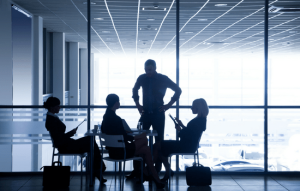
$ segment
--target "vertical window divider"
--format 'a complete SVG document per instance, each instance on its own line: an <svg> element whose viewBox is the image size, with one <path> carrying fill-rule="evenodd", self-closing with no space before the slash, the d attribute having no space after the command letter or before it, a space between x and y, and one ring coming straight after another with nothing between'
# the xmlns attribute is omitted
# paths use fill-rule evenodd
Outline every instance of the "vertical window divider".
<svg viewBox="0 0 300 191"><path fill-rule="evenodd" d="M179 20L179 8L180 0L176 0L176 83L179 87ZM179 98L176 102L176 116L179 120ZM180 156L176 155L176 172L178 172L179 168L179 157ZM177 130L176 132L176 140L179 140Z"/></svg>
<svg viewBox="0 0 300 191"><path fill-rule="evenodd" d="M88 40L87 44L88 54L87 56L88 60L88 76L87 74L88 80L88 93L87 91L88 96L87 113L87 130L90 130L91 110L90 101L90 71L91 49L91 0L87 0L87 34ZM93 164L93 155L94 145L92 141L90 144L91 151L89 155L89 163L90 165ZM89 184L90 186L93 185L93 172L94 171L90 170L90 179Z"/></svg>
<svg viewBox="0 0 300 191"><path fill-rule="evenodd" d="M265 0L265 5L264 24L264 68L265 72L264 87L264 169L265 173L268 173L268 20L269 14L268 10L269 0Z"/></svg>

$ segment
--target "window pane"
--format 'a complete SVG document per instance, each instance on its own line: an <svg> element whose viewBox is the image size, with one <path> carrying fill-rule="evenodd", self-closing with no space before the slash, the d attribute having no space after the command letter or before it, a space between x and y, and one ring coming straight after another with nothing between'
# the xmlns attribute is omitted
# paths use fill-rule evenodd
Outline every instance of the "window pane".
<svg viewBox="0 0 300 191"><path fill-rule="evenodd" d="M264 65L263 51L264 9L264 1L237 1L239 0L221 4L209 1L181 2L180 17L180 84L183 90L181 100L181 104L190 105L194 99L204 96L210 105L263 105Z"/></svg>
<svg viewBox="0 0 300 191"><path fill-rule="evenodd" d="M121 105L135 105L132 96L132 90L138 77L145 73L144 66L145 61L149 59L155 60L157 67L156 71L167 76L176 83L176 75L175 46L173 45L165 49L166 52L161 53L166 44L167 37L176 34L175 28L176 24L175 20L176 16L176 4L174 1L160 2L158 7L154 8L155 4L143 1L138 4L139 1L124 1L120 2L108 1L107 3L103 2L97 2L97 6L92 8L92 14L95 19L92 21L92 25L98 34L96 36L92 30L92 44L99 51L95 51L95 64L94 77L91 76L91 80L96 82L91 94L95 95L94 102L97 105L105 105L105 99L108 94L113 93L117 94L120 98ZM167 104L175 92L168 89L164 100ZM139 100L142 105L143 100L141 88L139 92L140 99Z"/></svg>
<svg viewBox="0 0 300 191"><path fill-rule="evenodd" d="M299 13L293 12L294 11L288 12L278 11L280 12L271 12L269 15L269 67L269 91L268 89L269 103L271 105L300 105L300 77L299 73L300 67L300 46L299 17ZM287 8L294 5L292 3L286 0L277 2L272 5L280 8L284 5L285 8Z"/></svg>
<svg viewBox="0 0 300 191"><path fill-rule="evenodd" d="M269 170L274 171L300 171L300 166L299 162L300 158L299 151L300 153L299 143L300 145L300 122L299 118L300 110L298 109L269 109L268 122L269 132L268 139L268 158Z"/></svg>
<svg viewBox="0 0 300 191"><path fill-rule="evenodd" d="M29 171L40 171L41 166L47 166L51 165L53 148L51 138L48 131L45 127L46 113L45 109L0 109L0 147L4 150L7 155L5 156L11 156L12 172ZM66 132L71 130L87 117L86 109L79 109L73 108L71 109L61 109L58 116L66 126ZM72 171L80 171L80 163L78 163L79 159L76 157L62 157L63 164L70 166ZM71 138L77 139L83 136L87 129L87 123L85 122L78 128L77 133L78 134ZM3 163L3 165L8 165L8 163ZM53 160L57 160L56 156Z"/></svg>
<svg viewBox="0 0 300 191"><path fill-rule="evenodd" d="M264 131L263 110L259 109L210 109L210 112L207 118L207 130L204 132L200 141L200 146L198 150L199 154L200 163L206 166L210 166L213 171L249 171L264 172ZM189 109L180 109L180 117L183 123L186 124L195 117ZM188 156L183 156L179 165L184 166L184 168L193 165L194 159Z"/></svg>

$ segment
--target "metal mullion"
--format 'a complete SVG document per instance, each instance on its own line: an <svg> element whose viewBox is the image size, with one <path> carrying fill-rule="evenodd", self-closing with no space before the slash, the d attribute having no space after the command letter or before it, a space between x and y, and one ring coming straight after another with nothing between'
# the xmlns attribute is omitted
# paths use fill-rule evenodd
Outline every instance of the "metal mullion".
<svg viewBox="0 0 300 191"><path fill-rule="evenodd" d="M87 129L89 132L90 128L90 117L91 119L90 112L90 68L91 46L91 0L87 0L87 30L88 42L87 46L88 50L88 76L87 74L88 80L88 97L87 114ZM91 151L89 155L89 165L92 166L94 161L93 160L94 157L93 156L94 144L92 140L90 143L90 151ZM93 170L91 167L90 172L90 181L89 185L92 186L93 186Z"/></svg>
<svg viewBox="0 0 300 191"><path fill-rule="evenodd" d="M214 105L216 106L209 106L210 109L265 109L263 108L272 109L300 109L300 106L289 106L285 105L281 106L267 106L265 107L264 105L260 106L218 106ZM0 109L18 109L39 108L43 108L43 106L41 105L0 105ZM91 108L89 109L98 108L102 108L106 109L108 107L105 105L89 105L91 106L85 105L65 105L63 106L59 106L62 108L87 108L85 109ZM126 106L120 106L120 108L129 109L136 109L136 106L130 105ZM179 105L178 108L181 109L189 109L192 107L188 105ZM171 108L175 109L177 108L177 104L176 106L172 106Z"/></svg>
<svg viewBox="0 0 300 191"><path fill-rule="evenodd" d="M268 20L269 14L268 12L269 0L265 0L265 4L264 25L264 58L265 64L264 62L265 67L265 71L264 98L264 172L267 173L268 173Z"/></svg>
<svg viewBox="0 0 300 191"><path fill-rule="evenodd" d="M180 25L179 20L179 8L180 0L176 0L176 84L179 86L179 53L179 23ZM176 116L179 120L179 98L176 102ZM180 156L176 155L176 173L178 172L179 168L179 157ZM178 135L176 130L176 138L177 142L179 140Z"/></svg>
<svg viewBox="0 0 300 191"><path fill-rule="evenodd" d="M87 21L88 19L87 26L87 32L88 40L87 45L88 53L87 58L88 56L88 76L87 74L88 80L88 95L87 116L87 127L89 131L90 129L90 76L91 54L91 11L90 0L88 0L87 3Z"/></svg>

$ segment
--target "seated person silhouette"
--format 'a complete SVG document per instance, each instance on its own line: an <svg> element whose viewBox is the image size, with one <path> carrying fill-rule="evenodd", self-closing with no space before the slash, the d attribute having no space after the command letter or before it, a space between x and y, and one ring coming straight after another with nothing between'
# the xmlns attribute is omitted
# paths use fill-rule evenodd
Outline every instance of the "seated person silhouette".
<svg viewBox="0 0 300 191"><path fill-rule="evenodd" d="M64 123L55 114L59 113L60 107L60 100L55 97L49 97L44 103L43 107L48 110L46 118L45 127L49 132L53 142L54 147L58 149L59 152L64 153L79 153L90 152L90 137L83 137L76 140L70 138L76 134L77 129L75 128L69 132L65 133L66 127ZM94 142L94 179L96 176L100 182L100 168L102 160L100 151L98 146L96 142ZM104 162L102 170L104 172L106 168ZM102 183L108 181L102 177Z"/></svg>
<svg viewBox="0 0 300 191"><path fill-rule="evenodd" d="M198 148L200 138L202 134L206 129L206 118L209 112L207 104L203 98L194 100L191 109L193 114L197 114L197 116L188 123L186 128L180 120L176 118L178 125L175 125L176 130L178 131L178 135L181 139L179 141L173 140L166 140L155 143L154 148L154 163L160 158L164 165L166 170L164 178L160 181L166 181L169 179L170 165L168 162L168 156L173 153L191 153L195 152ZM171 175L172 177L174 173L172 170Z"/></svg>
<svg viewBox="0 0 300 191"><path fill-rule="evenodd" d="M123 126L122 119L116 115L116 111L120 106L119 97L115 94L109 94L106 99L107 107L106 111L104 115L101 127L102 133L109 135L123 135L125 143L126 154L126 158L130 158L136 156L142 156L148 168L155 183L157 188L163 188L164 184L160 180L156 170L155 170L152 158L150 149L148 145L148 141L145 133L139 135L134 137L127 134ZM111 148L107 147L108 153L111 158L116 159L124 159L124 152L123 148Z"/></svg>

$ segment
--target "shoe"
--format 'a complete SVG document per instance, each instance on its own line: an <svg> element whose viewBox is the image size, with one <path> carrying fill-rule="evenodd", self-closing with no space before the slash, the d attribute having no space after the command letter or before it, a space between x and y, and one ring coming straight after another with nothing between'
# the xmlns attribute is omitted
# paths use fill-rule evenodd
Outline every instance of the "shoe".
<svg viewBox="0 0 300 191"><path fill-rule="evenodd" d="M100 178L100 172L99 171L101 170L95 170L94 173L94 178L97 178L101 183L102 184L108 181L106 180L108 179L104 179L103 176Z"/></svg>
<svg viewBox="0 0 300 191"><path fill-rule="evenodd" d="M149 182L152 178L149 176L144 174L143 177L143 184L146 180L147 181ZM140 179L135 183L139 184L142 184ZM140 178L140 176L138 177Z"/></svg>
<svg viewBox="0 0 300 191"><path fill-rule="evenodd" d="M138 175L138 173L137 172L133 170L130 174L125 176L128 180L136 178Z"/></svg>
<svg viewBox="0 0 300 191"><path fill-rule="evenodd" d="M166 186L165 185L164 183L160 183L158 182L154 179L152 180L155 182L157 190L158 189L162 189Z"/></svg>
<svg viewBox="0 0 300 191"><path fill-rule="evenodd" d="M164 178L161 179L162 182L167 182L168 181L170 177L169 178L169 174L165 174ZM174 175L174 171L172 169L171 171L171 177L175 176Z"/></svg>

